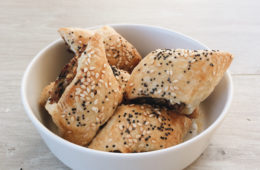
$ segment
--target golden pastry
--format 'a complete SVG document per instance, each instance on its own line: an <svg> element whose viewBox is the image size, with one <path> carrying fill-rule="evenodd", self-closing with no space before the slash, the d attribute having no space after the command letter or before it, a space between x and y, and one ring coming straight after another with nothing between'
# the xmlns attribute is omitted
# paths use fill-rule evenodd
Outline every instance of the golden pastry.
<svg viewBox="0 0 260 170"><path fill-rule="evenodd" d="M112 66L111 67L113 71L113 73L115 77L119 83L120 87L121 88L123 93L125 92L125 88L128 81L130 77L130 74L126 71L116 68L118 67Z"/></svg>
<svg viewBox="0 0 260 170"><path fill-rule="evenodd" d="M140 55L134 46L128 42L128 41L115 31L112 27L108 26L104 26L99 29L95 30L88 30L77 28L60 28L58 32L59 32L61 36L64 40L69 46L72 51L77 55L80 55L84 50L86 47L88 42L92 35L96 32L100 33L103 37L103 42L105 46L106 54L106 56L110 65L115 66L126 71L131 72L134 67L138 64L141 59Z"/></svg>
<svg viewBox="0 0 260 170"><path fill-rule="evenodd" d="M52 117L53 120L59 129L61 136L66 139L74 143L81 145L86 145L91 141L96 134L100 126L102 126L113 114L117 106L122 101L122 93L118 82L114 76L111 68L109 65L105 55L105 50L102 36L97 33L92 36L85 50L77 60L76 74L70 77L73 77L71 82L68 81L68 74L73 73L74 67L69 67L73 65L70 65L66 68L70 69L63 76L64 80L55 81L53 92L48 101L45 107ZM67 83L67 86L59 89L58 87L62 86ZM65 82L62 84L59 82Z"/></svg>
<svg viewBox="0 0 260 170"><path fill-rule="evenodd" d="M131 153L132 152L144 152L156 150L166 148L175 145L179 144L187 134L192 124L192 121L184 115L177 114L164 108L159 108L148 105L135 105L123 105L119 106L112 117L107 123L104 128L100 131L90 144L88 148L99 150L111 152Z"/></svg>
<svg viewBox="0 0 260 170"><path fill-rule="evenodd" d="M209 96L221 79L232 61L233 57L230 53L212 50L192 50L178 49L174 50L170 49L159 49L149 54L135 67L127 84L126 91L126 98L131 99L142 98L142 100L152 100L161 104L167 105L179 112L185 114L191 114L200 103Z"/></svg>

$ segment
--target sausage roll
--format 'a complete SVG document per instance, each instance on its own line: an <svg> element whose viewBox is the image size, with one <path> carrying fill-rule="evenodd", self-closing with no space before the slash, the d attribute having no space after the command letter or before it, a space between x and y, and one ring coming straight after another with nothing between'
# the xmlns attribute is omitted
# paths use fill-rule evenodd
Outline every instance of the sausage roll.
<svg viewBox="0 0 260 170"><path fill-rule="evenodd" d="M77 28L60 28L58 31L63 39L68 44L70 48L76 55L80 55L87 45L87 43L91 37L91 35L95 32L96 32L100 33L103 37L103 42L105 46L106 54L108 61L110 65L113 65L121 69L131 72L134 67L138 64L141 59L141 57L136 48L131 44L111 27L107 26L105 26L101 28L96 30L88 30Z"/></svg>
<svg viewBox="0 0 260 170"><path fill-rule="evenodd" d="M179 144L187 134L193 122L189 118L184 115L177 114L164 108L157 107L148 105L133 105L123 105L119 106L112 117L107 123L100 131L90 144L89 147L90 148L103 151L114 152L128 153L135 152L144 152L156 150L169 147L175 145Z"/></svg>
<svg viewBox="0 0 260 170"><path fill-rule="evenodd" d="M137 99L137 98L148 101L166 105L182 114L191 114L200 103L209 96L221 79L232 61L233 57L230 53L226 52L211 50L200 50L170 49L158 49L149 54L135 67L127 84L126 91L126 99Z"/></svg>
<svg viewBox="0 0 260 170"><path fill-rule="evenodd" d="M114 76L111 67L110 67L106 58L102 35L95 33L88 42L87 47L78 58L73 58L69 64L65 66L65 68L56 81L52 91L53 91L45 107L52 117L53 121L57 126L62 137L76 144L85 145L91 141L96 134L100 126L102 126L113 114L117 106L122 101L122 93L118 82Z"/></svg>

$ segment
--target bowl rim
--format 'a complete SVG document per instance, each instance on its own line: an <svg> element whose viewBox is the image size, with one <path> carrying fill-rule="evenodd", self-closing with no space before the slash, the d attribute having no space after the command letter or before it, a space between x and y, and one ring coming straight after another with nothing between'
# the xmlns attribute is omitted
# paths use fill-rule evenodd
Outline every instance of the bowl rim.
<svg viewBox="0 0 260 170"><path fill-rule="evenodd" d="M23 105L27 115L30 119L39 132L43 132L45 135L49 136L58 142L71 148L77 150L81 152L85 152L89 154L100 155L112 157L129 158L135 158L140 156L144 157L145 156L151 156L155 155L162 154L175 150L179 150L188 145L192 144L196 142L201 138L205 137L213 131L218 127L225 117L230 106L233 96L233 84L231 76L228 69L224 75L227 79L228 89L227 100L224 107L222 111L215 121L207 128L197 135L190 139L177 145L162 149L153 151L137 153L114 153L101 151L92 149L72 143L55 134L41 123L37 118L33 112L28 102L27 97L27 84L28 76L32 68L37 61L41 58L43 53L48 50L53 46L59 43L63 39L59 38L48 45L37 53L30 63L27 66L22 78L21 87L21 97ZM196 40L188 36L170 29L164 28L159 26L140 24L109 24L110 26L115 27L142 27L148 29L157 29L183 38L189 41L191 41L205 47L205 49L209 49L207 46ZM102 26L98 25L98 26L89 27L87 28L92 29Z"/></svg>

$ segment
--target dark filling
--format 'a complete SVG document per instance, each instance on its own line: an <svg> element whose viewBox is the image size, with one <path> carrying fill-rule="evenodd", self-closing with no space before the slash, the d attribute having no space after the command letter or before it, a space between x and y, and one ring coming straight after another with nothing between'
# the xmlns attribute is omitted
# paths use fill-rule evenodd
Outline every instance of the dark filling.
<svg viewBox="0 0 260 170"><path fill-rule="evenodd" d="M111 68L113 72L114 76L119 76L120 74L120 72L115 66L111 66Z"/></svg>
<svg viewBox="0 0 260 170"><path fill-rule="evenodd" d="M55 81L55 84L53 88L54 90L52 91L49 99L51 104L56 103L57 103L68 85L70 84L76 75L77 71L78 63L78 57L76 56L72 58L69 63L65 65L61 72ZM116 67L112 66L111 66L114 76L119 76L120 74L120 72ZM76 86L79 82L80 84L80 80L75 83Z"/></svg>
<svg viewBox="0 0 260 170"><path fill-rule="evenodd" d="M71 83L74 78L75 77L78 64L77 61L78 58L77 57L73 57L68 64L66 64L59 75L55 81L55 83L53 89L55 89L51 92L50 97L49 99L51 104L54 103L58 102L64 91L67 86Z"/></svg>
<svg viewBox="0 0 260 170"><path fill-rule="evenodd" d="M109 152L119 153L123 153L119 150L114 150L112 151Z"/></svg>
<svg viewBox="0 0 260 170"><path fill-rule="evenodd" d="M128 101L126 101L125 104L149 104L153 106L159 105L160 106L166 107L167 109L172 110L178 112L182 112L182 111L185 107L185 103L175 104L171 104L169 100L160 98L143 97L139 98L138 98Z"/></svg>
<svg viewBox="0 0 260 170"><path fill-rule="evenodd" d="M65 90L65 89L72 81L76 75L77 71L78 61L78 56L76 55L71 59L69 63L65 65L57 79L56 78L55 84L53 88L54 89L51 94L49 99L51 104L53 103L57 103ZM83 46L81 47L79 46L78 48L79 56L84 52L87 46L87 44L83 44ZM69 46L65 40L64 38L63 38L66 45L69 47ZM71 51L70 47L69 49L68 47L69 51Z"/></svg>

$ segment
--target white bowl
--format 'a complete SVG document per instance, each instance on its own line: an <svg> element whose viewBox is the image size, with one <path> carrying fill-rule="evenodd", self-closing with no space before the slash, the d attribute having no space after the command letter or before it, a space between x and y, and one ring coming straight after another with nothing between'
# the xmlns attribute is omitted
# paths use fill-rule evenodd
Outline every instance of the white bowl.
<svg viewBox="0 0 260 170"><path fill-rule="evenodd" d="M57 135L54 129L50 116L39 106L38 102L40 93L44 86L54 80L63 66L73 56L67 50L63 41L60 39L49 45L38 53L26 69L22 82L21 91L23 104L27 114L45 142L54 155L65 164L71 168L76 169L89 169L93 170L101 169L112 170L119 169L130 170L134 169L136 170L147 169L151 170L164 169L164 170L183 169L194 161L205 149L208 145L211 137L224 118L230 105L232 97L232 82L230 74L226 72L222 80L211 95L201 104L201 108L205 112L204 130L196 136L178 145L164 149L156 151L141 153L131 153L129 154L104 152L90 149L77 145L65 140ZM209 49L204 45L186 36L173 31L158 27L143 25L111 25L138 49L142 56L144 56L151 51L158 48L175 48L198 49Z"/></svg>

